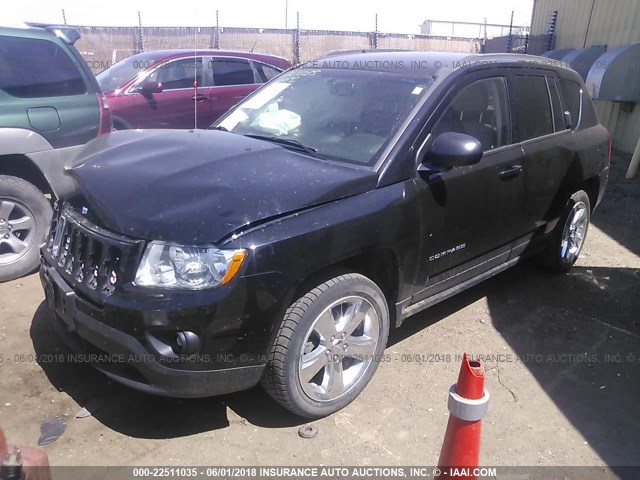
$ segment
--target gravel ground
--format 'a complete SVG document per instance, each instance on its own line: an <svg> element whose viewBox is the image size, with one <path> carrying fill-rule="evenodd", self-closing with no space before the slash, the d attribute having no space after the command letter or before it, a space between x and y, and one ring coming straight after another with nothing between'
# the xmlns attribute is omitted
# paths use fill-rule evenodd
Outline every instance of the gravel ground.
<svg viewBox="0 0 640 480"><path fill-rule="evenodd" d="M0 422L11 442L36 445L42 423L62 416L66 426L63 436L45 448L54 465L436 465L448 416L446 403L448 388L456 379L462 351L484 356L487 373L486 385L492 397L483 425L481 463L494 466L640 465L640 413L638 409L640 353L640 179L623 180L628 157L615 156L611 183L604 201L594 216L584 251L571 274L554 277L529 262L516 267L410 319L392 335L387 350L390 360L382 364L370 385L356 401L343 411L316 422L320 434L308 441L299 437L296 431L304 422L282 409L259 389L216 398L185 400L156 398L121 387L85 365L33 361L34 355L70 353L49 327L50 315L36 274L0 286ZM75 417L86 405L94 414L81 418Z"/></svg>

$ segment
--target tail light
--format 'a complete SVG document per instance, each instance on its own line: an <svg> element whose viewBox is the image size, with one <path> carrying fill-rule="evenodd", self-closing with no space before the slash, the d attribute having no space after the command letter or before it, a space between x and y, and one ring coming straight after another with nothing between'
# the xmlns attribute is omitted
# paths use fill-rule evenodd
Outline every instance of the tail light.
<svg viewBox="0 0 640 480"><path fill-rule="evenodd" d="M99 135L105 134L111 132L113 127L111 112L110 111L107 100L104 94L101 93L97 95L98 99L99 106L100 112L100 124L98 134Z"/></svg>

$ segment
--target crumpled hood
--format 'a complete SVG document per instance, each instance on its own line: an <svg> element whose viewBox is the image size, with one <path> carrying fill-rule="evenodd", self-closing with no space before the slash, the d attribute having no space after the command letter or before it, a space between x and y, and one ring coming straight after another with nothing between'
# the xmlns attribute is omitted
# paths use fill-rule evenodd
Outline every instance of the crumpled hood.
<svg viewBox="0 0 640 480"><path fill-rule="evenodd" d="M376 187L377 174L370 170L349 167L314 159L270 143L220 131L154 130L140 131L130 130L101 136L88 144L77 159L67 165L67 172L74 180L80 197L92 216L105 228L131 237L191 244L214 243L244 226L290 212L368 191Z"/></svg>

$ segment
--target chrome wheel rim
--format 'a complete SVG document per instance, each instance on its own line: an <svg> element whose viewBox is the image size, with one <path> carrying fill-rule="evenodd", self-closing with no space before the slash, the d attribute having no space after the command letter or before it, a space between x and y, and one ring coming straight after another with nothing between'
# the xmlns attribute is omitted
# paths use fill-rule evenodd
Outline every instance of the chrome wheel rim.
<svg viewBox="0 0 640 480"><path fill-rule="evenodd" d="M6 265L15 262L25 255L30 249L35 239L36 224L33 215L27 207L14 200L4 198L0 198L0 265Z"/></svg>
<svg viewBox="0 0 640 480"><path fill-rule="evenodd" d="M573 207L568 217L564 227L560 248L560 254L564 263L573 263L576 259L584 242L586 232L588 224L588 219L587 208L584 202L577 202Z"/></svg>
<svg viewBox="0 0 640 480"><path fill-rule="evenodd" d="M379 343L380 319L376 310L370 301L360 296L348 296L334 302L315 319L305 338L298 361L298 377L304 393L313 401L326 402L338 399L353 389L361 382L373 361Z"/></svg>

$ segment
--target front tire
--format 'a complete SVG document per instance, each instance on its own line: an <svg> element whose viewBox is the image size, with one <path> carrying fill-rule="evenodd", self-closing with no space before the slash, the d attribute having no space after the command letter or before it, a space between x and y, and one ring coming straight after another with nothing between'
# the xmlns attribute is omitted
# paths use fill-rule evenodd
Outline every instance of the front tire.
<svg viewBox="0 0 640 480"><path fill-rule="evenodd" d="M550 270L555 273L564 273L569 271L577 260L584 244L590 222L590 214L591 210L589 197L583 190L579 190L571 196L555 229L541 257L542 263Z"/></svg>
<svg viewBox="0 0 640 480"><path fill-rule="evenodd" d="M320 284L296 300L287 310L272 348L262 380L263 387L280 404L297 415L307 418L320 418L331 414L347 406L363 391L377 369L386 344L389 332L389 310L384 295L378 286L364 275L350 273L335 277Z"/></svg>
<svg viewBox="0 0 640 480"><path fill-rule="evenodd" d="M15 279L34 271L39 264L39 248L45 241L52 216L52 210L51 206L40 190L30 183L20 178L0 175L0 282Z"/></svg>

